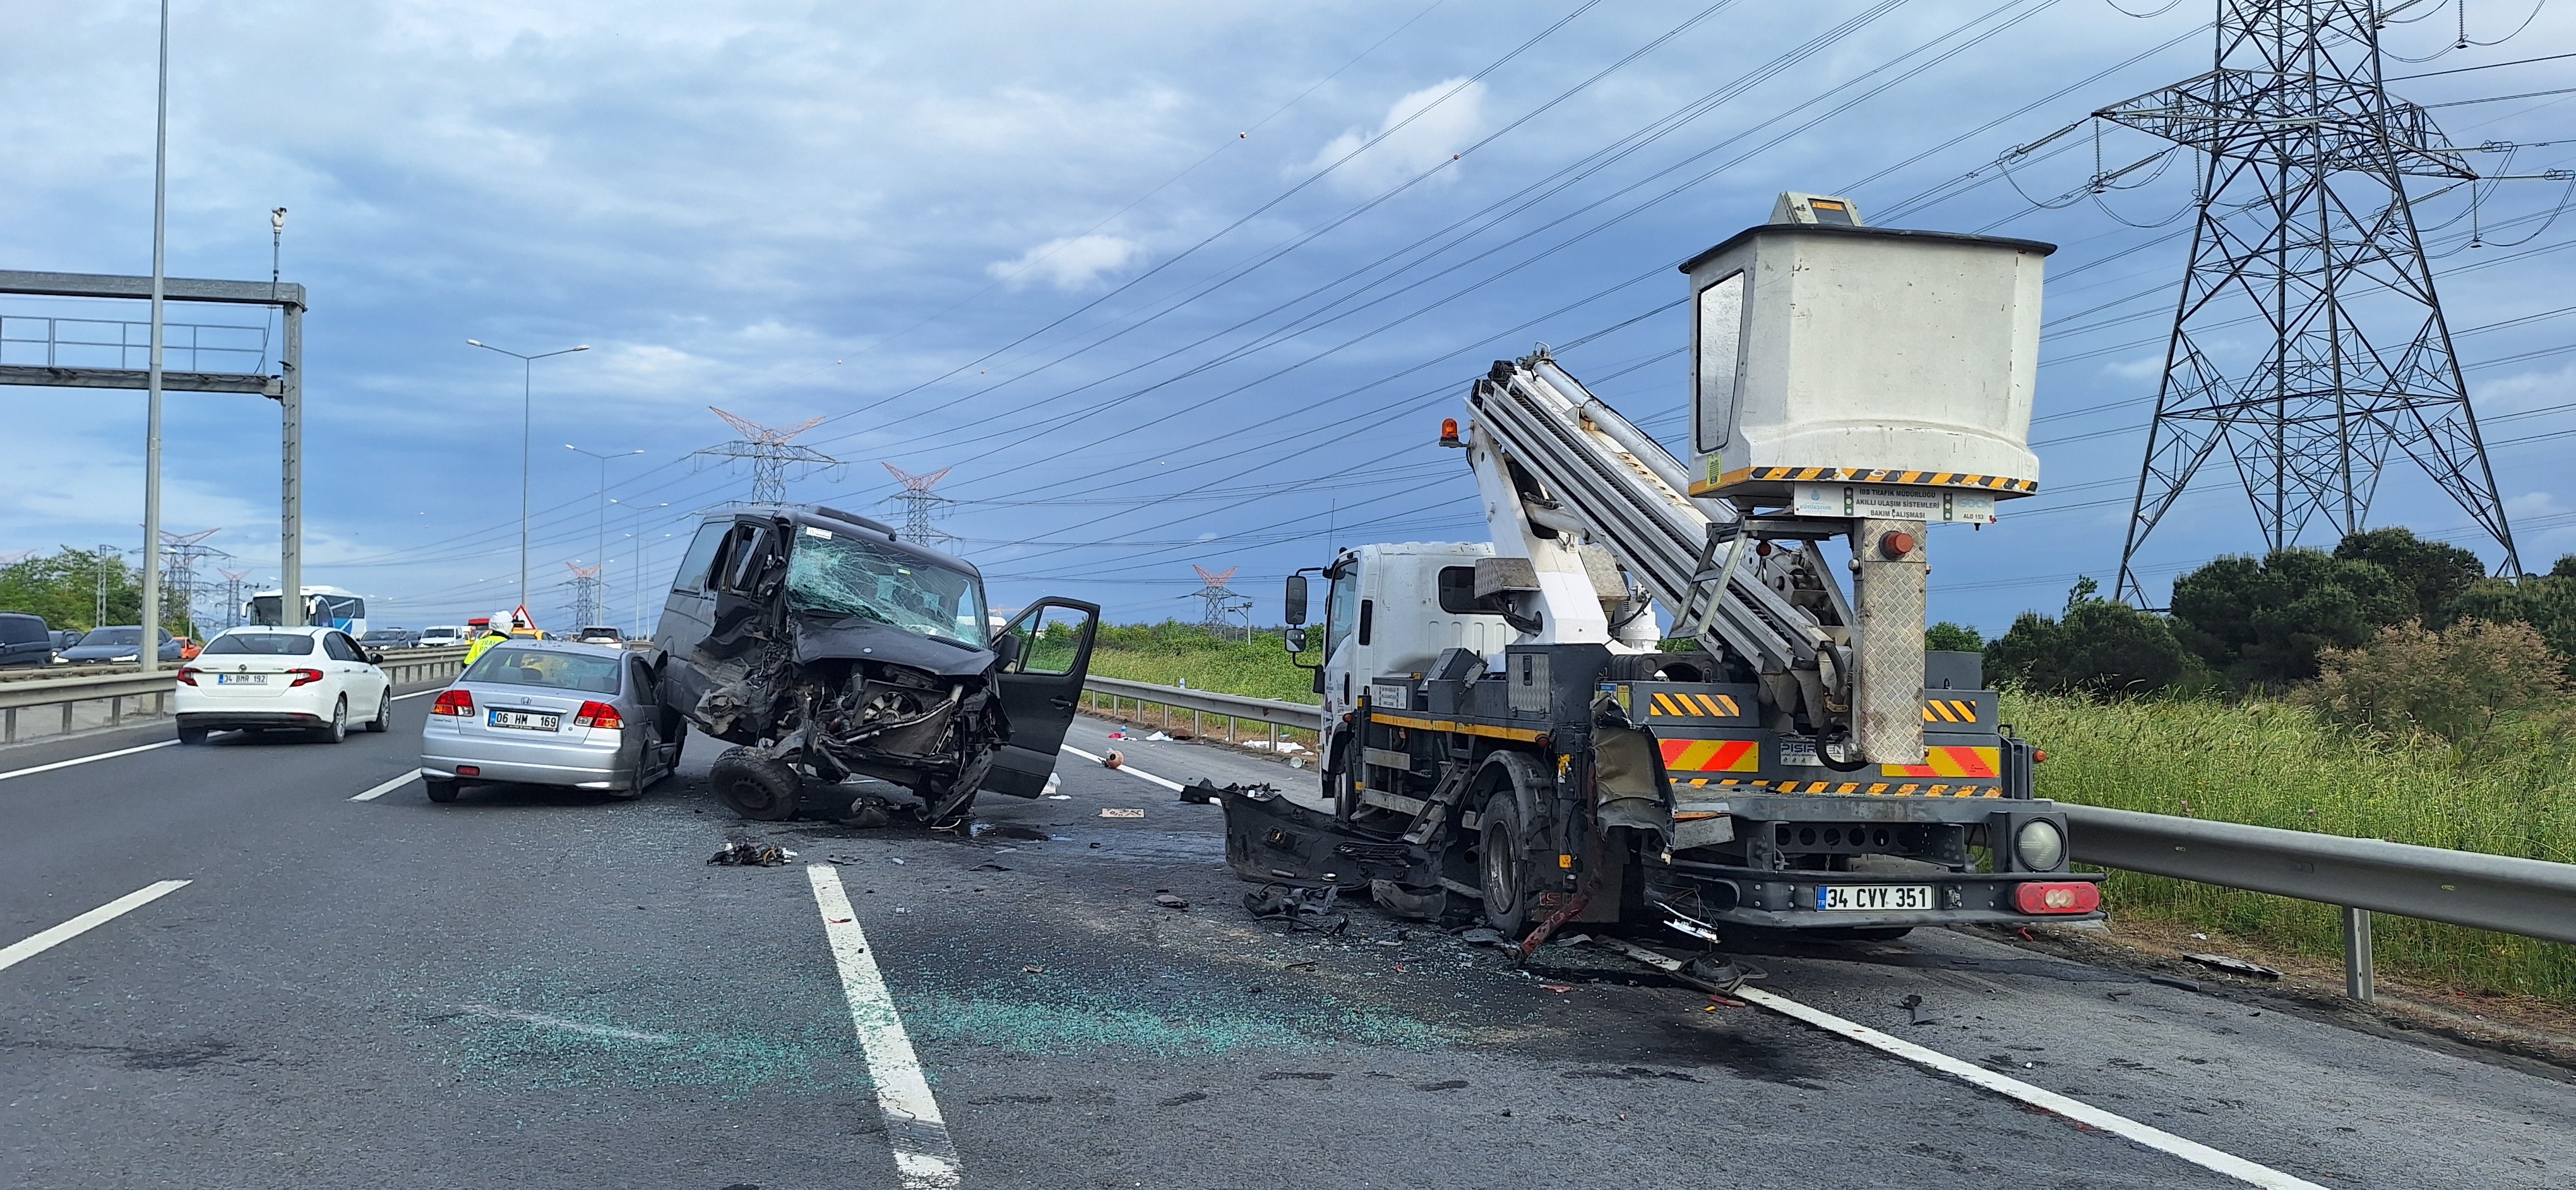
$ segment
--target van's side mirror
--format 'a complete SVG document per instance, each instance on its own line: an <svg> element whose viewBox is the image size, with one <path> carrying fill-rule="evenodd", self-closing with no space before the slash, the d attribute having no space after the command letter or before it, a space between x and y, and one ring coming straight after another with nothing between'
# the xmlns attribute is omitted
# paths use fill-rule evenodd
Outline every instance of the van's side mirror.
<svg viewBox="0 0 2576 1190"><path fill-rule="evenodd" d="M1301 627L1288 627L1284 634L1287 651L1292 654L1302 654L1306 648L1306 630Z"/></svg>
<svg viewBox="0 0 2576 1190"><path fill-rule="evenodd" d="M1307 580L1303 574L1292 574L1285 579L1283 621L1290 626L1303 625L1307 620L1308 601ZM1303 651L1302 646L1292 645L1290 651Z"/></svg>
<svg viewBox="0 0 2576 1190"><path fill-rule="evenodd" d="M1014 672L1021 653L1021 641L1017 633L1007 631L991 641L991 650L996 657L995 669L1000 672Z"/></svg>

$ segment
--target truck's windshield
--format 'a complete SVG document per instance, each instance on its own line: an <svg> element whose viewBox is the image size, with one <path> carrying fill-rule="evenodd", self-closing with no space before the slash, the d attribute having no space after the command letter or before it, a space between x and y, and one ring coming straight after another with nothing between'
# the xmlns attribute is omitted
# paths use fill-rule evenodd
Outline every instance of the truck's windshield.
<svg viewBox="0 0 2576 1190"><path fill-rule="evenodd" d="M798 611L857 617L982 648L988 631L980 582L970 574L923 563L914 557L860 540L806 526L798 533L791 551L786 591L790 607Z"/></svg>

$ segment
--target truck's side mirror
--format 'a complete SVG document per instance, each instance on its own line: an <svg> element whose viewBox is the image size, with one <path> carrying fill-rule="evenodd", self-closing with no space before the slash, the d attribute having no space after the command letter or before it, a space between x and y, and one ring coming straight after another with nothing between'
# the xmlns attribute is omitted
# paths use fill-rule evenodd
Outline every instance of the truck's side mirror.
<svg viewBox="0 0 2576 1190"><path fill-rule="evenodd" d="M1287 651L1293 654L1302 654L1306 648L1306 630L1301 627L1288 627L1284 634Z"/></svg>
<svg viewBox="0 0 2576 1190"><path fill-rule="evenodd" d="M1283 614L1285 623L1292 626L1303 625L1307 620L1308 596L1306 576L1300 574L1292 574L1286 578L1285 585ZM1301 645L1291 645L1291 651L1303 651Z"/></svg>

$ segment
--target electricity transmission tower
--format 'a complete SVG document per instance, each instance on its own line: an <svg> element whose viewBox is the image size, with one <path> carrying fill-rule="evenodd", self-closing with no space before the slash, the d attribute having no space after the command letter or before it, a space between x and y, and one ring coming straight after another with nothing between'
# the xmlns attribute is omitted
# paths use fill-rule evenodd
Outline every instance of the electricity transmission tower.
<svg viewBox="0 0 2576 1190"><path fill-rule="evenodd" d="M1211 635L1222 637L1238 630L1248 641L1250 634L1249 611L1253 604L1253 599L1230 589L1228 584L1240 567L1229 568L1222 572L1214 572L1194 564L1193 568L1202 580L1203 589L1181 597L1201 599L1205 603L1201 624Z"/></svg>
<svg viewBox="0 0 2576 1190"><path fill-rule="evenodd" d="M603 563L595 563L589 566L565 563L572 576L562 584L572 588L572 627L574 631L599 623L602 612L601 599L602 574Z"/></svg>
<svg viewBox="0 0 2576 1190"><path fill-rule="evenodd" d="M2444 319L2404 180L2413 177L2471 186L2480 178L2419 105L2387 96L2374 0L2217 0L2215 68L2205 74L2101 110L2096 117L2171 141L2202 156L2195 233L2122 555L2115 597L2143 602L2135 565L2140 548L2202 468L2223 450L2250 498L2268 550L2291 546L2318 515L2340 535L2363 527L2383 467L2396 452L2416 463L2503 548L2500 573L2520 574L2519 561Z"/></svg>
<svg viewBox="0 0 2576 1190"><path fill-rule="evenodd" d="M910 540L952 551L959 539L938 529L936 521L940 509L954 501L931 490L953 469L944 468L932 473L917 475L906 472L889 463L881 463L901 484L903 491L897 498L905 505L905 534Z"/></svg>
<svg viewBox="0 0 2576 1190"><path fill-rule="evenodd" d="M162 567L163 609L177 608L191 635L195 635L195 600L197 593L196 569L199 562L211 557L232 557L225 551L202 544L221 529L209 529L182 535L165 529L160 531L162 549L166 557Z"/></svg>
<svg viewBox="0 0 2576 1190"><path fill-rule="evenodd" d="M825 420L819 416L791 427L773 428L754 423L711 405L709 409L740 434L740 438L695 452L699 455L748 461L753 475L753 504L785 503L786 481L791 468L827 468L839 466L841 461L812 448L793 444L791 440Z"/></svg>
<svg viewBox="0 0 2576 1190"><path fill-rule="evenodd" d="M226 587L225 606L225 625L227 629L238 626L242 605L242 587L252 572L224 570L219 569L218 573L224 578Z"/></svg>

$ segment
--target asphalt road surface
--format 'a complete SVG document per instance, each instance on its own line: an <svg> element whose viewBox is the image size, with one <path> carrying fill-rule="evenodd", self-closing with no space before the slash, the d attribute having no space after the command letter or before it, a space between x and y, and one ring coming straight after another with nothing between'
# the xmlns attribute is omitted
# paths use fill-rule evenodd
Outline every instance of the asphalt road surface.
<svg viewBox="0 0 2576 1190"><path fill-rule="evenodd" d="M2247 1184L2561 1189L2576 1182L2576 1089L2562 1072L2381 1038L2224 995L2191 992L1954 933L1747 957L1769 973L1756 987L2199 1146L2198 1160L2036 1107L1768 1010L1718 1006L1582 945L1545 948L1538 969L1357 905L1343 934L1296 933L1249 917L1223 860L1220 815L1144 778L1311 781L1278 763L1187 743L1110 742L1095 719L1075 725L1073 749L1125 751L1130 772L1066 756L1059 800L987 799L978 835L733 822L705 791L709 741L694 737L681 775L636 803L521 788L481 788L436 806L410 781L426 699L408 699L392 732L329 745L228 741L24 770L152 743L150 729L0 751L0 839L0 1183L34 1187L1306 1187L2233 1187ZM729 833L800 852L783 867L709 867Z"/></svg>

